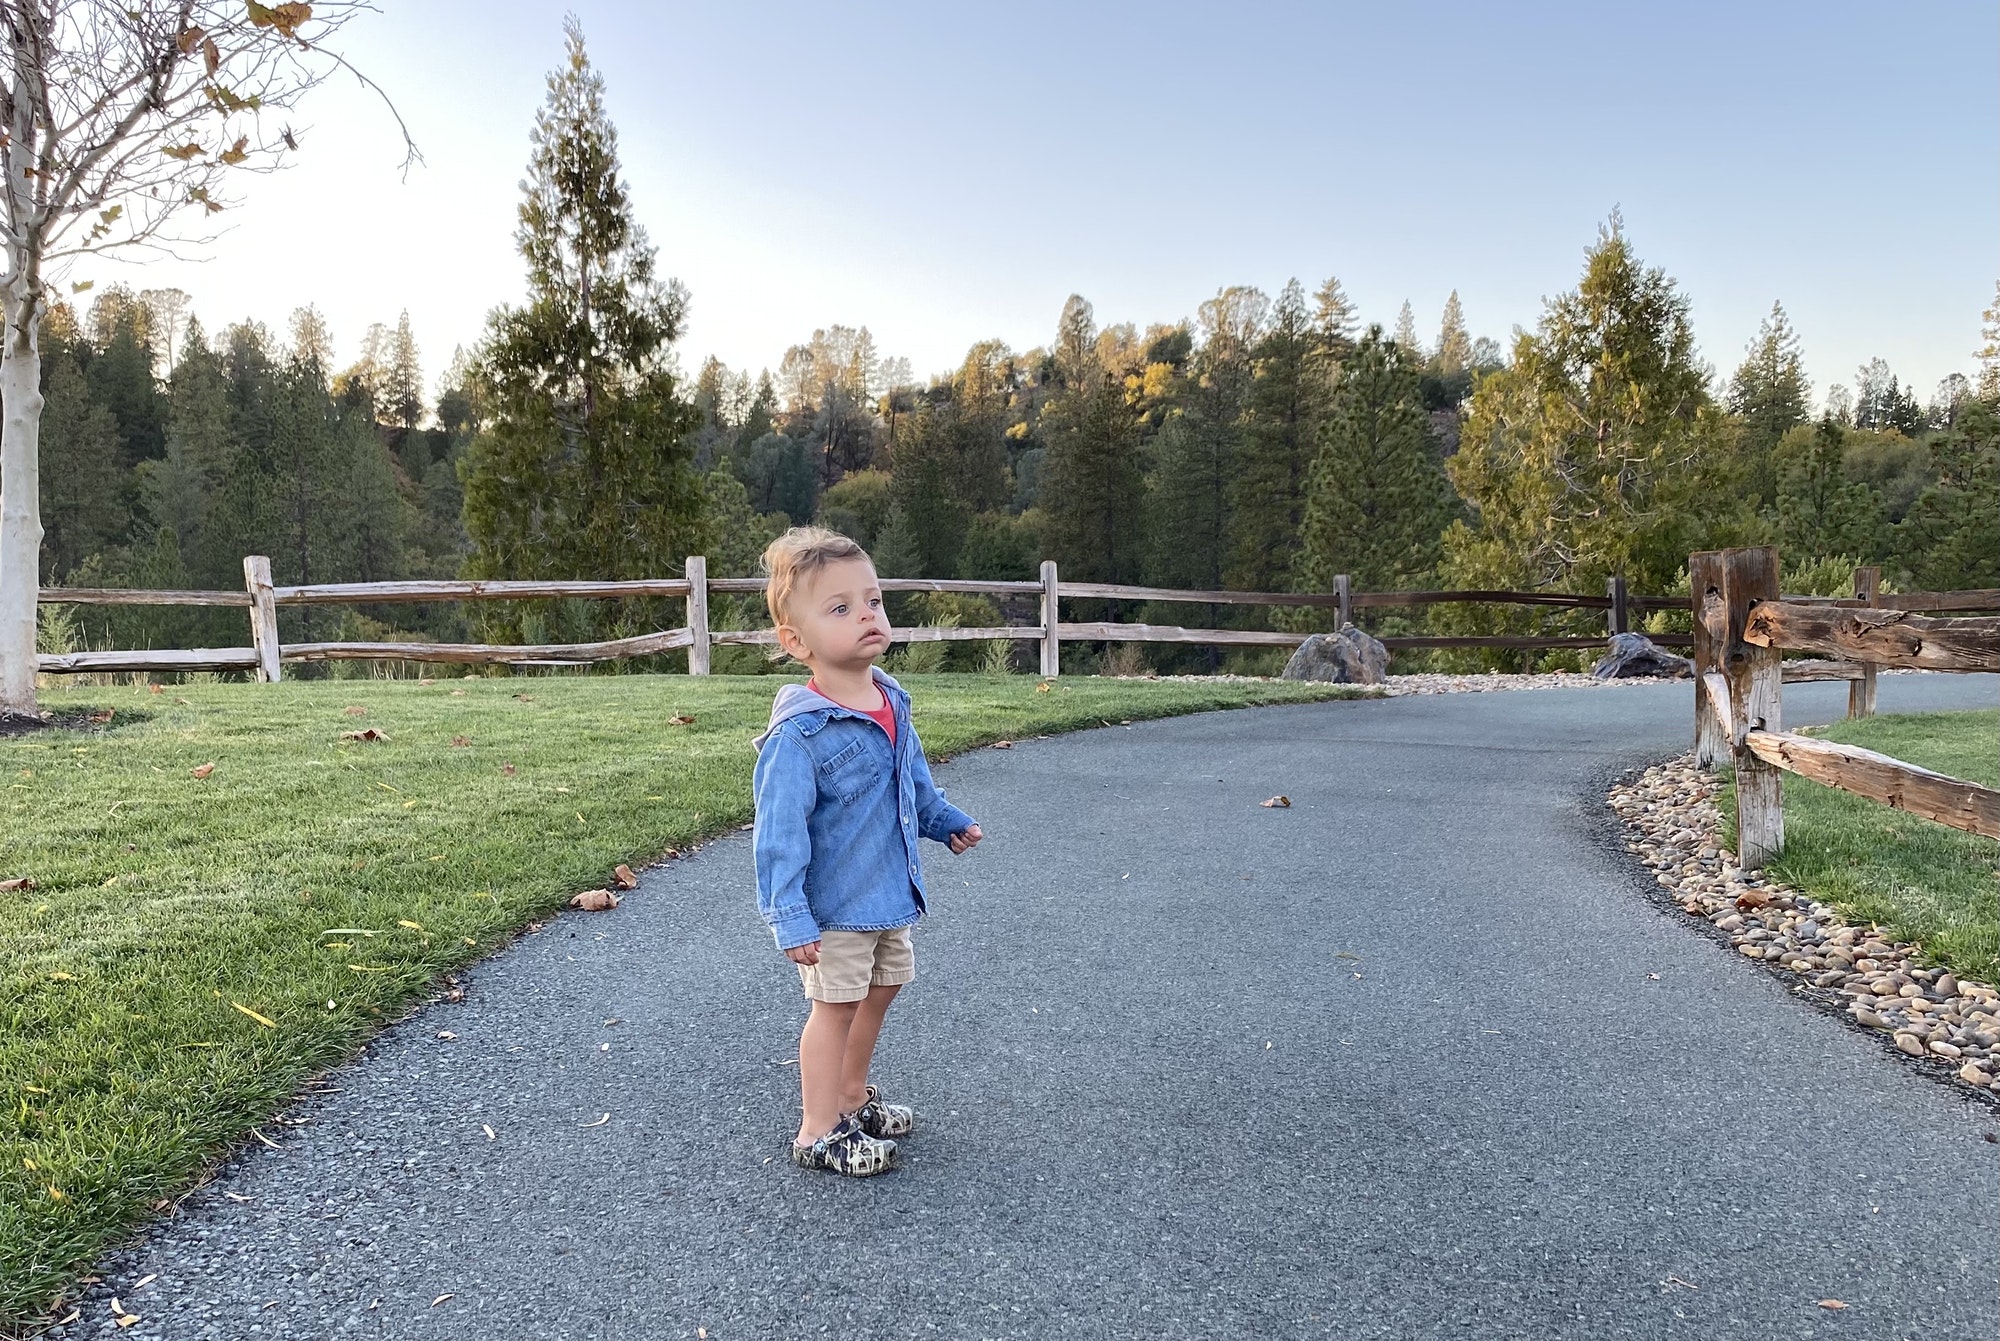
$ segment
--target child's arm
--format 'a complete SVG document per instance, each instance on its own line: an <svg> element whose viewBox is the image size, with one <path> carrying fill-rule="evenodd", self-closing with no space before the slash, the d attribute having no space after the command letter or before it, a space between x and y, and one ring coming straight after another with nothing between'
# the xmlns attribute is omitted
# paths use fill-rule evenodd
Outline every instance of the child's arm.
<svg viewBox="0 0 2000 1341"><path fill-rule="evenodd" d="M913 777L920 835L947 844L956 853L962 853L979 840L979 827L972 817L951 804L935 783L919 740L914 749Z"/></svg>
<svg viewBox="0 0 2000 1341"><path fill-rule="evenodd" d="M789 951L818 942L821 933L805 895L804 881L811 855L808 821L816 800L817 786L813 765L805 749L783 729L773 732L759 755L752 777L756 812L753 841L760 913L774 933L779 949Z"/></svg>

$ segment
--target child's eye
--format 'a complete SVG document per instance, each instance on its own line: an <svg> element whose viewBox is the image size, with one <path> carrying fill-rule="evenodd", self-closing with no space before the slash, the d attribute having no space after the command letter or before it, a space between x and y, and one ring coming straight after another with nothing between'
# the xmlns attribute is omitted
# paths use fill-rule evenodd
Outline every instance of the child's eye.
<svg viewBox="0 0 2000 1341"><path fill-rule="evenodd" d="M881 597L870 598L869 605L871 609L879 609L882 604Z"/></svg>
<svg viewBox="0 0 2000 1341"><path fill-rule="evenodd" d="M837 616L846 613L848 607L844 604L840 604L833 608L831 613Z"/></svg>

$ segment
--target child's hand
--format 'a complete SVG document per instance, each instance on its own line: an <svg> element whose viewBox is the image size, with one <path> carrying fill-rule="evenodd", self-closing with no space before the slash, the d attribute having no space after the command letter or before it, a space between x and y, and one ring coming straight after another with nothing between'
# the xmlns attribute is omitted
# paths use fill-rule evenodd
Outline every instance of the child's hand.
<svg viewBox="0 0 2000 1341"><path fill-rule="evenodd" d="M787 958L797 964L808 966L818 965L820 954L820 944L816 941L811 943L788 948L784 952Z"/></svg>
<svg viewBox="0 0 2000 1341"><path fill-rule="evenodd" d="M953 854L961 855L978 844L983 836L980 827L975 823L966 829L950 836L947 845Z"/></svg>

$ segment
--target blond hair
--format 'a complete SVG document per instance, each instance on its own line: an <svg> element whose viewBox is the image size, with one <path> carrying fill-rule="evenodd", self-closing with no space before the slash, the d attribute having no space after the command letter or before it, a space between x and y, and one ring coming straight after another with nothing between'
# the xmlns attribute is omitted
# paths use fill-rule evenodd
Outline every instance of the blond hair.
<svg viewBox="0 0 2000 1341"><path fill-rule="evenodd" d="M807 526L791 528L771 543L762 555L761 565L768 578L766 600L774 624L785 623L785 611L801 583L833 562L855 559L870 560L862 546L846 535L823 527Z"/></svg>

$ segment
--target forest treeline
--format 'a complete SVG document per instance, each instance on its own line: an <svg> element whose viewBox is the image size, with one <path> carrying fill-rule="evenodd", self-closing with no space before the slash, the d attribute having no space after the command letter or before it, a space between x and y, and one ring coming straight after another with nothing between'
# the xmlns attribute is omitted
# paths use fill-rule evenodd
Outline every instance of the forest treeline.
<svg viewBox="0 0 2000 1341"><path fill-rule="evenodd" d="M1641 258L1615 215L1588 251L1581 276L1507 345L1471 336L1455 292L1427 338L1407 305L1389 328L1363 321L1338 282L1227 288L1180 320L1103 324L1081 296L1067 301L1045 346L976 343L957 368L920 381L861 329L832 326L787 351L774 374L676 360L689 295L661 276L621 178L602 88L575 27L535 128L517 235L528 270L527 301L497 310L478 348L459 352L428 395L408 317L370 329L357 359L340 366L323 319L307 308L280 334L253 322L204 331L182 292L106 290L83 312L57 307L43 325L43 584L239 588L243 554L268 553L279 583L459 576L613 578L677 574L685 554L708 554L711 575L747 575L764 543L786 524L816 520L856 536L892 576L1027 579L1048 556L1072 579L1206 589L1325 591L1341 572L1361 591L1440 586L1600 593L1613 573L1645 592L1684 590L1691 549L1769 541L1782 546L1791 588L1833 593L1865 562L1904 588L2000 587L2000 296L1989 310L1977 366L1921 399L1878 358L1814 403L1797 335L1777 303L1737 367L1721 377L1698 354L1685 294ZM678 603L286 610L286 636L574 639L679 622ZM54 615L47 637L71 646L241 644L240 610L78 608ZM1491 633L1549 625L1535 612L1443 606L1427 617L1437 630ZM1124 607L1121 616L1230 626L1308 616L1246 607ZM968 597L913 600L903 617L989 625L1002 613ZM1205 651L1152 650L1159 668L1217 664ZM755 619L751 603L723 603L722 618ZM1255 669L1273 654L1250 650L1228 660Z"/></svg>

